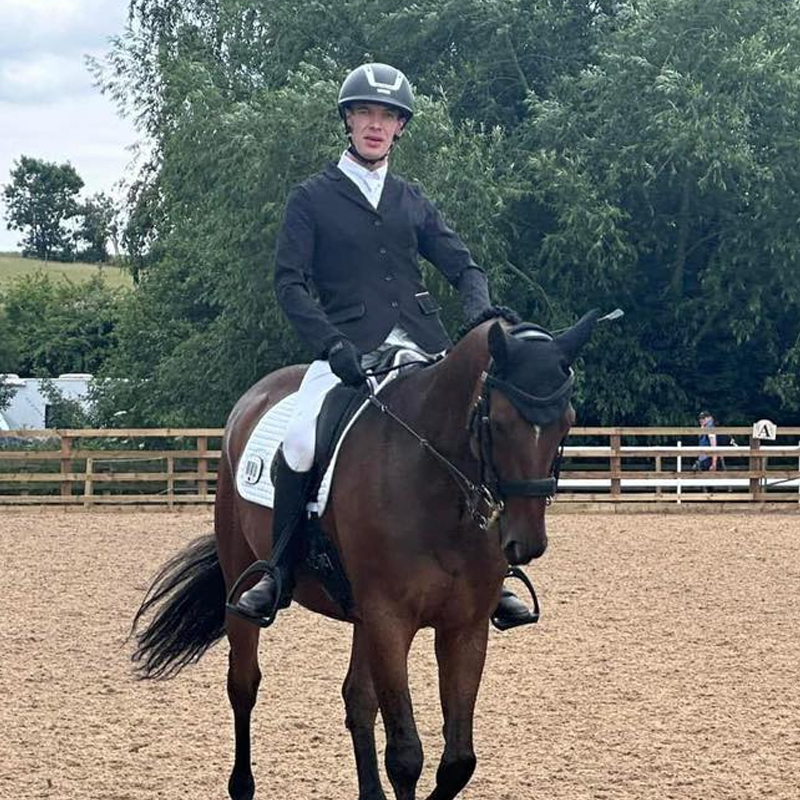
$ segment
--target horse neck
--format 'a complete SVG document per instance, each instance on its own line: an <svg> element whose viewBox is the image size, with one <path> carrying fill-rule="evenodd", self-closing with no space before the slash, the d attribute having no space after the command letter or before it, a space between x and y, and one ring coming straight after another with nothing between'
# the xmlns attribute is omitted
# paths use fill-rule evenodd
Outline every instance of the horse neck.
<svg viewBox="0 0 800 800"><path fill-rule="evenodd" d="M489 358L486 333L489 324L484 324L468 333L441 362L417 375L419 380L410 385L406 398L408 404L406 413L413 416L416 427L442 450L454 456L469 456L469 432L466 428L470 410L477 396L480 376L487 367Z"/></svg>

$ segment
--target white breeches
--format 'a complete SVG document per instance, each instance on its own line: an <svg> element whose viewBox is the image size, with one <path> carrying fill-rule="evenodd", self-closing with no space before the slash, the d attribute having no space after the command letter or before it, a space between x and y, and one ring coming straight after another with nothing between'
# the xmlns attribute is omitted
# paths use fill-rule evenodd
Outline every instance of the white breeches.
<svg viewBox="0 0 800 800"><path fill-rule="evenodd" d="M316 360L309 367L298 390L295 410L287 425L283 443L284 458L288 466L296 472L306 472L314 465L316 422L327 393L341 381L332 373L328 360Z"/></svg>
<svg viewBox="0 0 800 800"><path fill-rule="evenodd" d="M327 360L317 360L310 365L298 389L295 409L286 429L283 444L284 457L288 467L297 472L304 472L310 470L314 462L317 419L327 394L333 387L340 383L339 378L334 375ZM362 358L362 365L369 370L378 359L381 352L386 346L401 345L414 352L423 358L430 359L435 357L422 351L404 332L396 328L390 334L386 342L375 351ZM375 378L370 378L375 389L376 385Z"/></svg>

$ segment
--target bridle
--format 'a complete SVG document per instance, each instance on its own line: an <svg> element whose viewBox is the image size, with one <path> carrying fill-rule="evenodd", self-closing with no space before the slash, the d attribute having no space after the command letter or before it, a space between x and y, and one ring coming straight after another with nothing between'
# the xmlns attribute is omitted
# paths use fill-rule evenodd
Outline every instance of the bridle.
<svg viewBox="0 0 800 800"><path fill-rule="evenodd" d="M504 512L506 499L513 497L544 498L549 506L556 493L566 437L562 438L550 467L547 477L516 480L504 480L500 474L493 457L494 450L491 423L491 401L492 389L500 392L525 417L521 407L524 403L526 407L534 406L551 407L556 404L568 405L574 382L574 374L571 370L563 385L549 396L541 397L524 393L518 387L492 374L491 368L481 374L481 391L473 405L467 427L475 442L478 455L480 484L491 498L493 506L491 523Z"/></svg>
<svg viewBox="0 0 800 800"><path fill-rule="evenodd" d="M499 391L532 426L544 409L552 412L553 407L567 409L576 377L571 369L563 384L550 395L541 397L527 393L496 374L493 360L480 376L481 390L472 407L467 425L471 440L475 442L478 462L478 484L473 481L449 459L390 409L374 394L370 394L370 402L404 428L431 455L438 460L454 479L466 498L467 510L482 529L488 530L504 514L507 498L514 497L544 498L549 505L556 493L563 455L565 438L561 440L547 477L517 480L504 480L500 474L494 461L490 413L492 391ZM551 340L550 334L536 326L525 326L525 332L536 330L545 334L524 337Z"/></svg>

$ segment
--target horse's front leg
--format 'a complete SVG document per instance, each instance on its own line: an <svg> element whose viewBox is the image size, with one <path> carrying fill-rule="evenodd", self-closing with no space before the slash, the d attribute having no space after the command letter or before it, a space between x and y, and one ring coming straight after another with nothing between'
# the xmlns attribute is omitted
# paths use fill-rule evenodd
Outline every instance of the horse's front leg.
<svg viewBox="0 0 800 800"><path fill-rule="evenodd" d="M378 709L378 701L372 680L366 643L367 639L361 624L357 623L354 628L350 665L342 690L346 708L346 725L351 734L357 768L359 788L359 800L386 800L379 775L375 741L375 722Z"/></svg>
<svg viewBox="0 0 800 800"><path fill-rule="evenodd" d="M234 764L229 780L228 789L231 800L253 800L255 789L255 785L251 767L251 743L250 734L252 710L255 704L261 675L258 663L258 643L260 629L254 625L232 616L228 615L226 622L230 645L227 689L234 716L235 750Z"/></svg>
<svg viewBox="0 0 800 800"><path fill-rule="evenodd" d="M397 800L415 800L417 783L423 767L423 753L414 718L408 683L407 661L408 653L416 628L396 618L390 613L372 615L363 623L372 679L382 716L386 733L386 770Z"/></svg>
<svg viewBox="0 0 800 800"><path fill-rule="evenodd" d="M436 787L426 800L451 800L456 797L472 777L477 761L473 745L473 720L475 704L485 661L488 633L488 622L484 618L470 627L436 632L436 652L439 671L440 693L444 718L445 748L436 774Z"/></svg>

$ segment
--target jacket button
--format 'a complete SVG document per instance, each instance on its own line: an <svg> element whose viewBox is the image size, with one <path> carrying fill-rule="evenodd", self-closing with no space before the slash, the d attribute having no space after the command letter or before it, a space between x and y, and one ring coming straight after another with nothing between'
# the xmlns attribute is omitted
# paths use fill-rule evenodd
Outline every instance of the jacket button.
<svg viewBox="0 0 800 800"><path fill-rule="evenodd" d="M385 247L382 247L379 249L379 253L383 255L384 253L385 255L387 251Z"/></svg>
<svg viewBox="0 0 800 800"><path fill-rule="evenodd" d="M392 301L390 305L391 305L392 308L398 308L399 304L398 301Z"/></svg>
<svg viewBox="0 0 800 800"><path fill-rule="evenodd" d="M374 226L377 227L381 227L382 223L381 220L376 219L375 221L374 219Z"/></svg>
<svg viewBox="0 0 800 800"><path fill-rule="evenodd" d="M387 274L384 279L388 282L392 281L394 278L395 277L391 274Z"/></svg>

